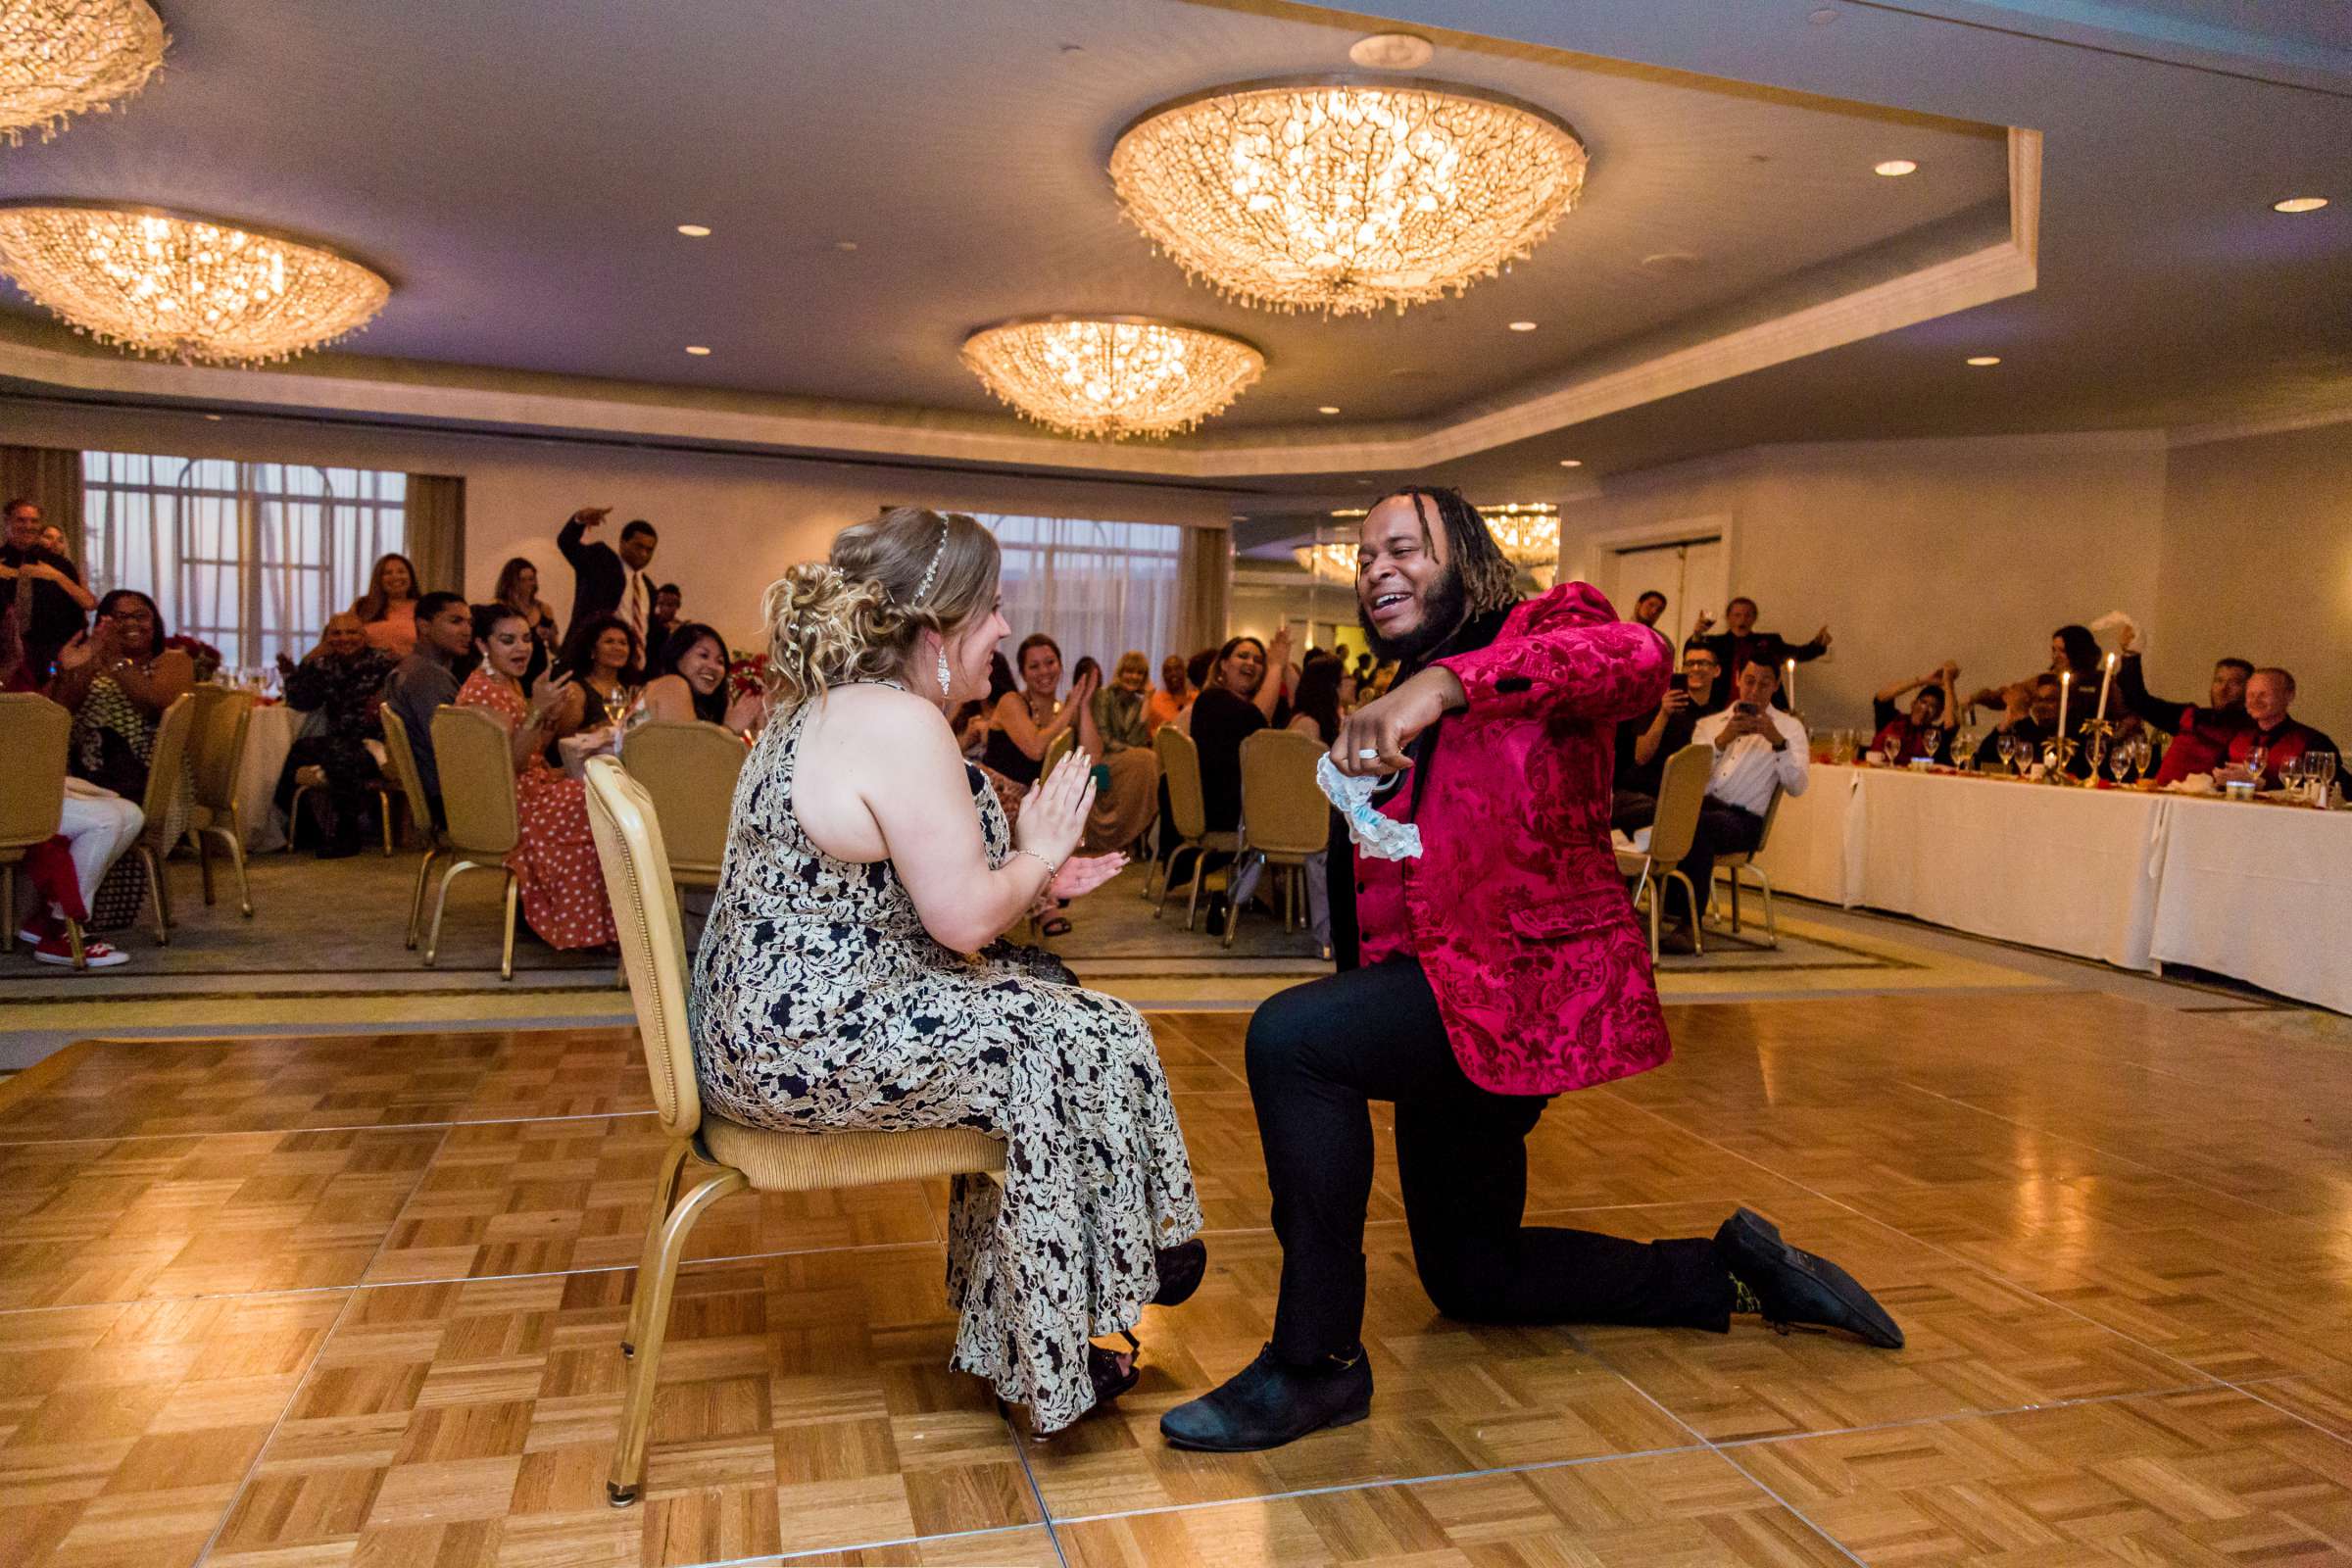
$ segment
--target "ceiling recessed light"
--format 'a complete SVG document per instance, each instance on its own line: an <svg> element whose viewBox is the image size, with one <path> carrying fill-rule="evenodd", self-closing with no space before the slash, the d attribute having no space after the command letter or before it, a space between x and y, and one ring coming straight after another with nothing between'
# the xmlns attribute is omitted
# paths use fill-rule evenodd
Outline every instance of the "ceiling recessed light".
<svg viewBox="0 0 2352 1568"><path fill-rule="evenodd" d="M1531 320L1519 320L1508 323L1509 330L1516 332L1531 332L1537 329L1539 323Z"/></svg>
<svg viewBox="0 0 2352 1568"><path fill-rule="evenodd" d="M690 237L708 237L712 231L710 226L697 223L682 223L677 226L677 233Z"/></svg>
<svg viewBox="0 0 2352 1568"><path fill-rule="evenodd" d="M691 345L686 347L685 352L690 355L700 357L711 355L711 349L706 346Z"/></svg>
<svg viewBox="0 0 2352 1568"><path fill-rule="evenodd" d="M207 414L203 416L206 420L214 422L220 422L222 418L221 415L214 414Z"/></svg>
<svg viewBox="0 0 2352 1568"><path fill-rule="evenodd" d="M856 252L858 248L858 242L845 240L835 242L835 249L842 252Z"/></svg>
<svg viewBox="0 0 2352 1568"><path fill-rule="evenodd" d="M2273 204L2273 211L2284 214L2301 214L2319 210L2328 206L2328 200L2323 197L2305 196L2285 199Z"/></svg>
<svg viewBox="0 0 2352 1568"><path fill-rule="evenodd" d="M1916 172L1918 165L1913 161L1905 159L1896 159L1880 162L1874 168L1874 173L1886 177L1898 177L1908 175Z"/></svg>
<svg viewBox="0 0 2352 1568"><path fill-rule="evenodd" d="M1965 362L1969 367L1983 368L1995 366L2001 363L2000 357L1986 355L1970 357Z"/></svg>
<svg viewBox="0 0 2352 1568"><path fill-rule="evenodd" d="M1568 459L1559 461L1559 466L1563 467L1572 468L1583 466L1583 460Z"/></svg>
<svg viewBox="0 0 2352 1568"><path fill-rule="evenodd" d="M1833 24L1838 20L1839 13L1832 7L1819 7L1809 12L1807 20L1813 25L1825 25Z"/></svg>
<svg viewBox="0 0 2352 1568"><path fill-rule="evenodd" d="M1369 35L1359 39L1349 47L1348 54L1351 63L1366 69L1402 71L1417 69L1427 64L1434 55L1434 45L1427 39L1410 33L1390 32Z"/></svg>
<svg viewBox="0 0 2352 1568"><path fill-rule="evenodd" d="M1338 406L1320 406L1318 412L1326 416L1336 416L1342 412Z"/></svg>

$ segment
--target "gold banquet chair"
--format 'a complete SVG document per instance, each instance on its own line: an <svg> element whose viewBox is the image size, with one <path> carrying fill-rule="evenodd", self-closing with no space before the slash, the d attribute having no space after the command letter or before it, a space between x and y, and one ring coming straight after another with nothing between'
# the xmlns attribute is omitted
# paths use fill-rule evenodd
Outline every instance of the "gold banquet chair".
<svg viewBox="0 0 2352 1568"><path fill-rule="evenodd" d="M1665 762L1647 852L1616 851L1619 875L1638 879L1633 901L1638 909L1647 898L1650 957L1654 966L1659 960L1660 910L1668 882L1679 883L1687 896L1694 954L1703 952L1697 897L1689 876L1678 867L1694 844L1699 813L1713 766L1713 748L1695 743L1676 751Z"/></svg>
<svg viewBox="0 0 2352 1568"><path fill-rule="evenodd" d="M1167 826L1176 842L1169 852L1154 918L1164 909L1172 885L1177 858L1189 851L1195 856L1185 929L1192 930L1203 880L1200 869L1208 853L1238 854L1242 845L1238 832L1210 832L1206 829L1204 796L1198 746L1190 736L1164 724L1152 739L1167 788L1170 811Z"/></svg>
<svg viewBox="0 0 2352 1568"><path fill-rule="evenodd" d="M131 851L139 857L154 905L158 946L169 946L171 925L176 922L171 906L167 859L175 846L169 833L181 791L187 787L189 748L195 713L195 698L192 692L177 698L163 714L154 739L142 807L146 822Z"/></svg>
<svg viewBox="0 0 2352 1568"><path fill-rule="evenodd" d="M670 873L679 887L707 889L717 887L736 785L750 751L738 736L719 725L702 721L648 721L626 732L620 751L621 765L645 790L653 805L669 857Z"/></svg>
<svg viewBox="0 0 2352 1568"><path fill-rule="evenodd" d="M247 741L256 696L209 683L195 687L196 706L192 725L192 796L187 834L197 852L205 903L211 905L215 898L211 851L214 838L225 846L237 881L241 915L251 919L253 911L244 855L244 827L238 803L242 785Z"/></svg>
<svg viewBox="0 0 2352 1568"><path fill-rule="evenodd" d="M0 754L10 760L0 771L0 949L14 952L20 920L15 906L16 868L28 851L58 834L64 801L68 752L73 716L69 710L33 693L0 694ZM68 920L68 939L74 969L85 969L80 924Z"/></svg>
<svg viewBox="0 0 2352 1568"><path fill-rule="evenodd" d="M674 878L652 798L615 759L600 756L586 764L590 819L640 1032L656 1109L670 1143L658 1171L644 1251L635 1279L622 1354L631 1362L607 1494L617 1508L632 1505L642 1493L658 1371L678 1269L689 1234L702 1213L720 1199L740 1191L806 1192L967 1174L997 1175L1005 1167L1004 1143L969 1129L789 1133L749 1127L704 1112L685 1009L687 963Z"/></svg>
<svg viewBox="0 0 2352 1568"><path fill-rule="evenodd" d="M1740 891L1742 870L1755 877L1763 895L1767 935L1766 948L1777 950L1778 942L1773 891L1769 874L1755 861L1769 846L1785 791L1776 786L1767 807L1757 844L1753 850L1718 856L1714 867L1724 873L1729 884L1731 933L1736 936L1741 931Z"/></svg>
<svg viewBox="0 0 2352 1568"><path fill-rule="evenodd" d="M1245 738L1240 749L1242 822L1241 839L1245 857L1253 855L1284 873L1284 928L1287 933L1303 913L1304 868L1309 856L1328 849L1330 805L1316 780L1317 763L1329 749L1313 737L1290 730L1262 729ZM1223 944L1231 947L1241 914L1241 899L1230 903Z"/></svg>
<svg viewBox="0 0 2352 1568"><path fill-rule="evenodd" d="M1041 783L1075 747L1078 724L1074 722L1049 743L1041 760L1039 778Z"/></svg>
<svg viewBox="0 0 2352 1568"><path fill-rule="evenodd" d="M434 964L448 890L459 875L470 869L497 870L504 878L505 904L501 979L511 981L519 882L506 860L519 843L519 813L510 734L496 718L482 710L445 706L435 710L430 723L446 820L443 852L454 858L438 883L423 957L426 967Z"/></svg>
<svg viewBox="0 0 2352 1568"><path fill-rule="evenodd" d="M424 894L430 869L437 858L451 852L447 837L436 824L429 794L424 787L405 721L387 706L380 712L386 748L394 778L406 799L409 818L424 841L406 927L406 947L414 951L419 943Z"/></svg>

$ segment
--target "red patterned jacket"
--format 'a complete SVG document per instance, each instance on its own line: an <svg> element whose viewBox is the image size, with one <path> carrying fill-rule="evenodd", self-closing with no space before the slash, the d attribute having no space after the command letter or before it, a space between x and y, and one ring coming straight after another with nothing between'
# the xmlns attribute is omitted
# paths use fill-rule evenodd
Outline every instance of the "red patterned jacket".
<svg viewBox="0 0 2352 1568"><path fill-rule="evenodd" d="M1456 1057L1471 1081L1498 1094L1544 1096L1626 1077L1662 1064L1671 1053L1643 936L1616 869L1609 829L1615 724L1655 708L1669 683L1674 658L1664 639L1641 624L1619 621L1602 593L1586 583L1567 583L1511 610L1495 639L1482 648L1435 660L1460 680L1468 706L1440 721L1411 814L1421 831L1423 857L1401 862L1412 942L1440 1005Z"/></svg>

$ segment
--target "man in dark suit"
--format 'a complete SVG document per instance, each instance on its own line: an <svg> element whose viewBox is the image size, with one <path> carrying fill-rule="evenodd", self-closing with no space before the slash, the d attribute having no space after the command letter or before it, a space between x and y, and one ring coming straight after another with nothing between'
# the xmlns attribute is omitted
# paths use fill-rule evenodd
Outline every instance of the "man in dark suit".
<svg viewBox="0 0 2352 1568"><path fill-rule="evenodd" d="M658 533L650 522L639 518L622 527L618 551L586 537L609 517L609 508L582 509L570 517L559 534L559 548L575 572L575 588L564 642L584 623L600 614L614 613L630 624L642 647L653 616L658 586L646 574L658 545Z"/></svg>
<svg viewBox="0 0 2352 1568"><path fill-rule="evenodd" d="M78 569L69 558L42 545L44 525L40 507L29 499L13 499L5 505L5 536L0 538L0 681L8 690L37 690L48 675L60 649L84 627L86 613L95 608L96 598L82 583Z"/></svg>
<svg viewBox="0 0 2352 1568"><path fill-rule="evenodd" d="M1757 607L1752 599L1742 596L1732 599L1726 607L1725 631L1708 635L1715 621L1706 612L1699 613L1684 648L1705 646L1715 654L1727 689L1736 685L1740 670L1749 662L1761 662L1781 672L1789 662L1802 663L1826 654L1833 638L1826 624L1807 643L1791 643L1778 633L1756 631ZM1773 706L1785 710L1788 707L1785 683L1776 692Z"/></svg>

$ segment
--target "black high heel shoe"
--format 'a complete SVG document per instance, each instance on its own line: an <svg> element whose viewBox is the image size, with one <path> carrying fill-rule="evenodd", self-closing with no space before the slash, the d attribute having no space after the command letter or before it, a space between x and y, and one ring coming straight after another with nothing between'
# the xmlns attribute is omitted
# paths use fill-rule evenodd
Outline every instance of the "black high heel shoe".
<svg viewBox="0 0 2352 1568"><path fill-rule="evenodd" d="M1204 1276L1206 1257L1205 1244L1200 1238L1195 1237L1174 1247L1160 1250L1154 1254L1158 1289L1149 1304L1166 1307L1180 1306L1195 1294Z"/></svg>

